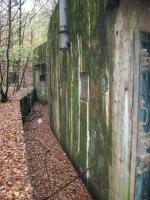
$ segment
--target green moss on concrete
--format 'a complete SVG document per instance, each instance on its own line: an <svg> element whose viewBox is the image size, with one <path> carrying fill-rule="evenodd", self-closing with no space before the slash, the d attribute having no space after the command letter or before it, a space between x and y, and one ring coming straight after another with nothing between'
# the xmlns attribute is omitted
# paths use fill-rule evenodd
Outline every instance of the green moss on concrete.
<svg viewBox="0 0 150 200"><path fill-rule="evenodd" d="M113 184L119 184L117 180L122 180L114 175L115 171L112 166L112 155L117 157L114 153L112 142L112 119L113 91L113 81L115 38L116 38L114 25L117 12L120 14L120 29L125 28L129 40L131 34L137 27L137 13L133 7L139 1L121 1L123 6L118 9L106 7L106 0L70 0L68 4L69 33L70 49L67 53L61 53L59 49L59 12L57 4L50 20L46 50L48 70L48 102L50 119L51 125L57 136L60 142L72 160L79 169L86 169L88 159L88 166L94 165L89 173L88 185L96 199L108 200L110 196L110 200L115 200L116 192ZM87 103L80 102L79 95L79 73L84 71L89 74L89 89L90 93L89 102ZM107 125L106 112L105 95L102 81L108 79L109 97L109 116ZM120 199L129 199L129 183L127 181L120 186ZM89 150L87 153L87 135L88 131L90 137L89 146ZM87 120L88 104L89 103L89 123L87 126ZM144 26L144 21L141 22L142 31ZM38 55L42 56L42 50L40 50ZM111 182L113 177L114 183ZM139 7L139 12L141 8Z"/></svg>
<svg viewBox="0 0 150 200"><path fill-rule="evenodd" d="M79 163L80 167L82 170L86 170L86 169L87 165L86 167L87 151L87 120L86 122L87 118L86 120L87 112L87 104L85 103L81 103L80 106L80 111L81 109L80 116L80 146L79 159Z"/></svg>
<svg viewBox="0 0 150 200"><path fill-rule="evenodd" d="M89 177L88 184L97 199L108 199L109 181L109 165L111 165L111 109L110 107L109 126L106 125L106 115L105 110L104 97L102 94L101 81L106 75L106 68L109 74L110 96L112 93L111 86L112 82L113 64L113 60L111 37L108 40L108 34L111 30L115 14L112 14L110 21L106 21L107 14L105 9L105 1L93 0L77 0L75 1L68 1L69 12L68 10L69 28L70 51L66 53L61 53L59 49L59 18L58 7L57 5L50 20L48 35L47 48L48 78L48 96L50 121L53 129L67 153L78 168L84 170L87 168L87 156L88 158L88 165L89 167L95 163L89 173ZM90 84L89 115L89 128L87 125L87 115L88 109L87 104L79 101L79 71L88 71ZM88 130L90 135L89 150L87 153L87 134ZM79 67L79 59L81 63Z"/></svg>

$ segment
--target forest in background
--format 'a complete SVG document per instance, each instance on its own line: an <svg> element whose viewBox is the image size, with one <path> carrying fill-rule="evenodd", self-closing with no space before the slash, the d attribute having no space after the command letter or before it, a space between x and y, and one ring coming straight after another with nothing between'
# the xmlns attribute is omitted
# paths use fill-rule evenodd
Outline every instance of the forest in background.
<svg viewBox="0 0 150 200"><path fill-rule="evenodd" d="M13 92L20 90L23 84L24 80L24 76L28 68L31 68L31 61L33 56L32 52L33 52L34 47L46 41L47 35L47 29L50 16L54 7L58 0L0 0L0 99L3 103L8 100L8 93L10 88L13 82Z"/></svg>

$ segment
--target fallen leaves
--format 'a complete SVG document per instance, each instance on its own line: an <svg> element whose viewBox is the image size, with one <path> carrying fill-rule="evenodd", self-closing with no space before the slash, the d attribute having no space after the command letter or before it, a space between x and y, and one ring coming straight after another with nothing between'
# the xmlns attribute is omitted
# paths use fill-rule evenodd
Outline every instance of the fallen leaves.
<svg viewBox="0 0 150 200"><path fill-rule="evenodd" d="M27 91L21 91L12 96L11 97L11 101L0 105L0 150L1 154L0 159L0 200L29 200L33 199L42 200L52 195L53 194L77 176L77 174L52 132L49 126L48 113L48 109L46 105L35 104L33 110L27 119L23 129L21 117L19 100L25 95ZM54 200L92 200L81 180L78 179L49 199ZM33 187L33 191L29 179L29 175Z"/></svg>
<svg viewBox="0 0 150 200"><path fill-rule="evenodd" d="M26 146L28 158L28 163L30 171L30 176L33 189L34 195L38 200L42 200L50 196L56 192L57 194L48 199L55 200L92 200L81 180L78 179L72 183L67 187L57 193L57 191L77 176L77 174L66 155L63 151L51 130L49 126L48 113L48 109L46 105L35 104L31 113L27 119L24 127ZM37 114L37 118L35 115L33 120L30 121L30 117L32 120L32 112ZM40 114L39 116L38 111Z"/></svg>
<svg viewBox="0 0 150 200"><path fill-rule="evenodd" d="M24 200L31 199L31 195L32 191L28 176L28 169L27 165L26 156L25 145L23 135L23 130L22 121L20 120L21 116L20 109L20 105L18 100L23 96L25 92L21 93L22 92L19 92L17 97L17 94L15 94L15 98L13 95L13 100L14 101L1 104L0 105L0 150L1 154L0 159L0 199L5 200L14 200L12 199Z"/></svg>

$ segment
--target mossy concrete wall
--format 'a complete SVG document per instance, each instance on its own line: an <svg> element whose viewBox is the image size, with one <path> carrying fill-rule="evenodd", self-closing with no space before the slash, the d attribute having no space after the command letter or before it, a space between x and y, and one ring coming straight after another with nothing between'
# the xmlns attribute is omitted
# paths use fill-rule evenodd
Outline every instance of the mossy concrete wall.
<svg viewBox="0 0 150 200"><path fill-rule="evenodd" d="M46 57L46 43L44 43L40 45L34 49L33 58L34 58L33 65L33 79L34 87L36 90L37 96L37 100L39 100L41 102L46 103L47 101L47 74ZM41 70L42 72L42 67L46 67L46 69L45 76L46 74L45 80L40 81Z"/></svg>
<svg viewBox="0 0 150 200"><path fill-rule="evenodd" d="M114 28L113 24L115 19L115 9L114 13L110 13L106 19L105 2L97 0L91 1L84 0L82 1L77 0L68 2L69 35L70 37L70 51L66 53L61 53L59 50L59 17L58 8L57 6L50 21L50 22L47 46L47 53L49 74L48 74L50 119L52 123L52 126L58 138L72 160L80 171L86 170L87 168L92 167L85 177L88 181L89 186L97 198L98 199L108 199L109 183L109 167L112 162L111 153L112 142L111 135L112 131L111 118L111 101L112 91L111 87L113 82L113 66L112 39L114 32ZM80 101L80 72L86 71L89 75L89 97L88 102ZM104 81L106 84L102 85Z"/></svg>
<svg viewBox="0 0 150 200"><path fill-rule="evenodd" d="M110 184L112 187L112 193L110 193L110 199L134 199L135 178L136 164L136 155L138 154L137 147L137 136L138 120L137 122L138 114L138 104L139 78L139 71L140 41L139 32L150 32L150 10L150 2L145 0L144 1L140 0L132 1L126 0L128 1L121 1L117 11L115 26L115 47L114 51L115 55L114 59L113 84L113 93L112 100L113 98L112 111L112 165L110 169L111 178L110 180Z"/></svg>
<svg viewBox="0 0 150 200"><path fill-rule="evenodd" d="M76 0L72 1L68 1L68 9L69 31L70 50L62 54L59 49L59 11L57 5L51 18L48 32L47 49L48 81L48 98L50 121L53 129L62 145L79 171L82 171L90 167L90 169L84 178L91 191L96 199L108 200L129 200L133 199L134 189L136 142L131 142L137 137L135 130L133 133L133 119L134 113L133 109L134 83L134 63L135 55L134 42L139 42L134 40L134 33L138 31L149 31L149 2L137 0L135 1L120 1L120 4L113 7L108 7L105 0ZM87 102L80 99L80 72L87 72L89 76L89 86Z"/></svg>

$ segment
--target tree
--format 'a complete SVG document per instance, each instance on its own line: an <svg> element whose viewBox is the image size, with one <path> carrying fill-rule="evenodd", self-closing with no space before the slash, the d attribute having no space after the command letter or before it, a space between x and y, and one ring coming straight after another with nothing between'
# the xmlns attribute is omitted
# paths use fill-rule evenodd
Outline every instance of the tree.
<svg viewBox="0 0 150 200"><path fill-rule="evenodd" d="M8 31L8 37L5 39L7 40L6 45L6 88L4 92L3 88L4 78L4 73L2 69L2 63L0 63L0 67L1 79L0 87L1 91L1 99L3 102L7 101L8 88L9 88L8 78L10 65L10 61L9 58L10 54L11 40L11 36L12 20L12 0L9 0L8 3L7 21ZM0 36L1 34L0 40L0 44L1 44L3 39L2 36L2 31L1 29L0 31ZM2 21L0 21L0 28L2 29ZM2 3L1 1L1 5L2 6ZM3 8L1 7L1 9Z"/></svg>
<svg viewBox="0 0 150 200"><path fill-rule="evenodd" d="M22 8L25 2L26 1L20 0L1 0L0 5L0 85L1 101L4 102L8 100L8 93L10 84L9 79L9 72L14 68L17 74L16 76L17 88L18 90L20 87L20 81L19 77L20 73L20 68L22 67L21 58L21 51L23 44L23 31L21 30L25 30L25 27L27 23L27 18L28 14L22 12ZM16 46L18 46L19 54L12 54L14 47L16 50ZM25 63L25 68L27 68L26 65ZM27 61L29 60L27 57ZM28 62L24 62L27 63L28 65ZM11 56L13 55L14 57Z"/></svg>
<svg viewBox="0 0 150 200"><path fill-rule="evenodd" d="M45 42L47 38L47 29L51 12L58 1L54 0L30 0L32 4L32 9L26 11L25 7L29 1L29 0L0 0L0 87L1 101L4 102L8 100L8 94L10 87L9 75L12 70L16 74L15 79L14 91L20 90L22 86L23 81L27 68L31 66L32 54L32 49L40 43Z"/></svg>

